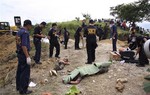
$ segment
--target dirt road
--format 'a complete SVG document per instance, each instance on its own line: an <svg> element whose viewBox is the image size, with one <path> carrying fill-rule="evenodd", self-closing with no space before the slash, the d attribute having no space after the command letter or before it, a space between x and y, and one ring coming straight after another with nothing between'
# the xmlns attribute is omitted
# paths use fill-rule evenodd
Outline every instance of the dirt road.
<svg viewBox="0 0 150 95"><path fill-rule="evenodd" d="M149 66L140 68L136 67L135 64L130 64L124 63L126 64L121 64L118 62L114 61L114 64L111 65L108 72L104 74L87 77L82 80L80 84L76 85L79 90L81 90L81 95L145 95L145 91L144 93L142 86L144 81L144 76L148 74L150 74L146 71ZM63 49L63 46L61 46L61 55L59 56L63 57L68 56L69 60L71 64L67 66L62 70L58 72L58 76L49 77L49 70L53 69L55 65L55 63L53 60L49 60L48 57L48 46L50 45L44 44L43 43L42 54L42 65L36 65L35 67L31 68L31 80L35 83L37 83L37 86L33 88L28 88L34 91L35 92L31 95L41 95L41 93L45 92L49 92L53 95L65 95L66 91L73 85L66 85L62 83L62 79L68 74L68 70L71 71L75 69L77 67L87 65L85 64L86 60L86 49L78 50L74 50L74 41L70 39L67 51ZM11 53L15 51L15 45L14 41L13 41L7 45L4 41L1 40L5 38L0 37L0 46L1 44L0 52L1 62L3 62L0 67L0 75L1 73L5 79L6 74L12 70L16 71L17 59L12 57L12 59L6 60ZM101 62L108 61L109 59L109 54L111 50L111 41L109 40L106 40L98 42L98 47L96 50L96 62ZM0 95L19 95L17 91L16 93L15 86L15 72L11 75L11 80L8 85L5 85L5 87L1 87L0 90ZM125 84L125 88L123 92L121 93L115 90L116 80L119 78L127 78L128 82ZM123 46L124 42L119 41L118 47ZM44 79L48 79L48 82L44 83ZM31 51L31 55L33 55L35 51ZM11 40L15 38L13 38L9 37ZM3 52L6 50L7 54ZM8 63L6 64L4 66L4 63ZM8 49L12 48L12 50Z"/></svg>

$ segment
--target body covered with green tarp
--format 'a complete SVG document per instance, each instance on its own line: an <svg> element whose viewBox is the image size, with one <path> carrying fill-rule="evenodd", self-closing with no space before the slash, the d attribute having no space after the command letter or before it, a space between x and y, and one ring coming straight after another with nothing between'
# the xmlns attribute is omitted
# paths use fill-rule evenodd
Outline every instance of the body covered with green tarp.
<svg viewBox="0 0 150 95"><path fill-rule="evenodd" d="M100 72L106 70L104 69L108 69L108 68L111 64L111 62L104 62L100 63L96 63L89 65L81 67L79 67L74 70L67 76L63 79L63 82L66 84L71 82L69 81L71 81L76 77L77 77L79 74L81 78L82 77L96 74Z"/></svg>

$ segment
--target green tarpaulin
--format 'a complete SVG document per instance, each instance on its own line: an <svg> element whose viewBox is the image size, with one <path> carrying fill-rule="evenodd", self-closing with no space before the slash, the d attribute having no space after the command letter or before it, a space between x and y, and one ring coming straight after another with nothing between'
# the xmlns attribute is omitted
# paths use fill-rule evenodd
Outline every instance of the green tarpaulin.
<svg viewBox="0 0 150 95"><path fill-rule="evenodd" d="M149 80L150 80L150 75L148 75L143 78Z"/></svg>
<svg viewBox="0 0 150 95"><path fill-rule="evenodd" d="M85 66L81 67L79 67L74 70L67 76L63 79L63 80L64 83L68 83L72 80L77 76L80 74L81 77L88 75L93 75L101 71L102 70L104 69L102 68L108 68L110 66L111 62L105 62L101 63L97 63Z"/></svg>

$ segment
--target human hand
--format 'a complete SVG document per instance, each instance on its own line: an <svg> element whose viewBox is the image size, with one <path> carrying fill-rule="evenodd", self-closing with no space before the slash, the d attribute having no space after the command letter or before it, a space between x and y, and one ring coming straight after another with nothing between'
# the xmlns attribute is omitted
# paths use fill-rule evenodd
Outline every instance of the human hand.
<svg viewBox="0 0 150 95"><path fill-rule="evenodd" d="M28 56L26 60L28 65L31 65L31 58L29 57Z"/></svg>

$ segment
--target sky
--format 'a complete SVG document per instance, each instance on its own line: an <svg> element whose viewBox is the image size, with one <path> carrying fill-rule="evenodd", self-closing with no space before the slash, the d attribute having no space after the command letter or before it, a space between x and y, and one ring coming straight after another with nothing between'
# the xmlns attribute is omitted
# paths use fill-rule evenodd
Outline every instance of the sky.
<svg viewBox="0 0 150 95"><path fill-rule="evenodd" d="M14 25L14 16L21 16L22 23L25 19L30 19L34 25L43 21L50 22L59 22L73 20L76 18L74 17L80 17L82 20L82 13L86 13L90 14L92 18L112 18L112 16L110 16L110 7L118 5L118 4L134 2L139 0L0 0L0 21L7 21L11 24L9 25Z"/></svg>

